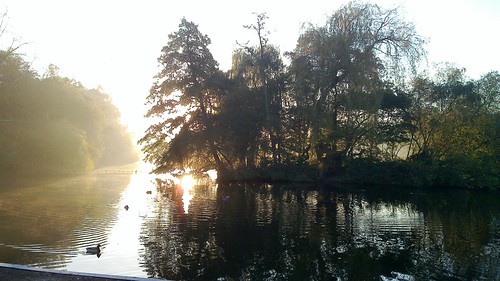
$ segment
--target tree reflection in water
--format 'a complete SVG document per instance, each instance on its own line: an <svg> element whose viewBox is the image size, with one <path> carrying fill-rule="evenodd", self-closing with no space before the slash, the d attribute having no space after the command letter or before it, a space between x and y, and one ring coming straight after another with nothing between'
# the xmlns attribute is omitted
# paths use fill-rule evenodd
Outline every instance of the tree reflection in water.
<svg viewBox="0 0 500 281"><path fill-rule="evenodd" d="M236 280L402 280L465 280L478 279L495 280L499 275L500 268L496 262L500 257L499 242L499 207L493 196L485 194L473 194L466 192L444 192L440 194L415 194L396 192L341 192L324 188L308 189L288 186L237 185L215 187L197 186L193 188L188 213L184 212L181 189L170 188L156 204L156 217L143 225L142 239L145 246L144 264L149 276L170 279Z"/></svg>

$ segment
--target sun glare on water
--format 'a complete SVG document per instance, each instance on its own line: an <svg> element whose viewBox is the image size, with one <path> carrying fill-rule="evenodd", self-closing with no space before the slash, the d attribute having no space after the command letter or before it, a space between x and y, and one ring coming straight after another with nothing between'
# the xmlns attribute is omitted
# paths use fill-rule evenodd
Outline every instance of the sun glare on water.
<svg viewBox="0 0 500 281"><path fill-rule="evenodd" d="M194 187L196 183L194 178L191 175L187 174L189 175L184 175L181 180L181 186L184 192L183 191L182 199L184 211L187 215L189 208L190 202L193 197L192 193L191 192L192 188Z"/></svg>

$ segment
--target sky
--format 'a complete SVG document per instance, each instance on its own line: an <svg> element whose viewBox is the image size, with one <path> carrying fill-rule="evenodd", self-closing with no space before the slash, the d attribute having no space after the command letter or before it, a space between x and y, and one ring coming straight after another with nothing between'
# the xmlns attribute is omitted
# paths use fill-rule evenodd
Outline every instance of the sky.
<svg viewBox="0 0 500 281"><path fill-rule="evenodd" d="M136 139L141 138L148 123L142 118L148 109L144 104L155 75L159 71L157 61L162 47L167 44L168 34L176 31L183 17L198 24L199 30L211 39L210 49L221 70L229 70L232 52L237 46L236 42L257 42L255 33L245 29L243 25L255 23L255 13L267 13L266 29L270 32L269 42L280 47L282 52L293 50L304 23L323 25L330 14L349 1L341 0L316 0L298 1L264 0L241 1L233 0L187 0L183 1L149 0L132 1L122 0L0 0L0 11L8 12L4 23L6 30L0 38L0 46L4 47L10 44L13 38L24 45L18 50L38 73L43 74L50 63L59 66L60 75L80 81L87 88L102 87L112 98L114 103L121 111L122 121L133 132ZM427 38L428 64L447 62L466 68L469 77L476 79L490 71L500 69L500 0L372 0L384 8L398 8L405 19L414 23L419 34Z"/></svg>

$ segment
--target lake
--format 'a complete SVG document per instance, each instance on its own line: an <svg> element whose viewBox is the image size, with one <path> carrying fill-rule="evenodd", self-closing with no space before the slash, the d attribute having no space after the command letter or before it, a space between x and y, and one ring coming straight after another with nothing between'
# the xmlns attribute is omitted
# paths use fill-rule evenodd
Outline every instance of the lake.
<svg viewBox="0 0 500 281"><path fill-rule="evenodd" d="M351 190L323 186L247 184L216 185L206 184L189 187L158 185L154 175L143 174L93 174L57 180L0 179L0 262L26 265L43 268L142 277L152 277L179 280L500 280L500 199L498 192L448 191L408 191L367 187ZM98 244L103 245L102 256L86 254L84 248Z"/></svg>

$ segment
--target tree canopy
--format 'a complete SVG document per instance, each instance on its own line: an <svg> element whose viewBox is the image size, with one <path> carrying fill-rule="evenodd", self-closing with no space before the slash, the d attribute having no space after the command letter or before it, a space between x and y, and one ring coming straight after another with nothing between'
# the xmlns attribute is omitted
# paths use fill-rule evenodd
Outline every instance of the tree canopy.
<svg viewBox="0 0 500 281"><path fill-rule="evenodd" d="M134 162L139 158L131 141L130 135L120 121L120 114L108 95L96 89L87 89L77 81L59 76L57 66L50 65L46 74L39 76L21 56L14 51L0 51L0 126L2 133L0 137L0 174L70 174L87 171L100 167Z"/></svg>
<svg viewBox="0 0 500 281"><path fill-rule="evenodd" d="M255 31L259 43L255 46L242 45L233 51L233 67L224 74L209 51L210 38L199 31L198 26L183 18L178 31L171 34L158 59L161 69L147 99L150 108L148 115L158 121L151 126L141 140L147 160L156 164L156 173L187 168L201 170L216 169L222 179L262 179L295 180L336 179L372 182L381 181L375 175L383 175L406 184L448 184L456 186L498 187L498 129L499 81L497 72L490 72L477 81L466 78L465 70L450 66L442 69L433 78L415 72L425 55L425 40L417 34L412 23L404 20L397 9L385 9L370 3L350 2L333 13L323 26L309 26L299 35L295 49L284 56L277 47L269 42L265 28L266 14L256 14L256 23L244 26ZM289 64L283 63L286 55Z"/></svg>
<svg viewBox="0 0 500 281"><path fill-rule="evenodd" d="M189 166L201 168L211 164L205 163L208 156L212 160L217 169L222 171L226 170L226 165L221 158L220 149L215 139L213 118L217 111L217 105L220 101L222 79L224 78L208 48L210 40L207 36L202 34L194 23L182 19L179 30L169 36L169 42L162 50L162 55L157 59L163 68L155 78L155 82L146 101L152 106L146 115L160 118L159 122L148 129L144 138L139 141L145 145L146 159L157 165L157 171L171 170L176 168Z"/></svg>

